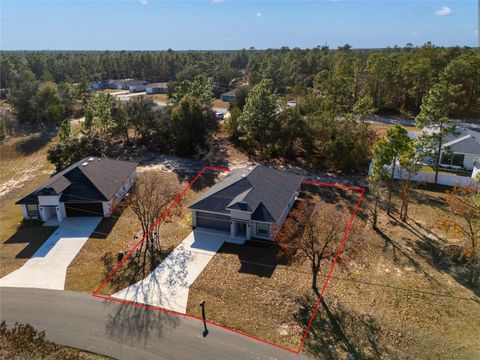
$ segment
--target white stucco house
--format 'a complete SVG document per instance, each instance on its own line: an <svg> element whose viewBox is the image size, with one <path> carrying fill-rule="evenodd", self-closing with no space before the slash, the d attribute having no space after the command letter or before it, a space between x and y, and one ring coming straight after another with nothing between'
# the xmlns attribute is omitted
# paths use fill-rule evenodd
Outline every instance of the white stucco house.
<svg viewBox="0 0 480 360"><path fill-rule="evenodd" d="M442 147L440 165L444 167L448 167L456 169L460 169L473 170L476 162L477 164L480 160L480 133L469 129L458 127L456 133L448 135Z"/></svg>
<svg viewBox="0 0 480 360"><path fill-rule="evenodd" d="M24 218L46 220L55 219L61 221L67 217L84 216L100 216L107 217L111 215L115 207L125 196L136 180L136 171L137 163L98 157L86 157L54 175L37 189L25 197L16 202L21 208Z"/></svg>
<svg viewBox="0 0 480 360"><path fill-rule="evenodd" d="M211 229L228 233L232 237L237 237L248 239L273 240L274 230L280 228L287 216L300 192L300 188L303 177L287 171L282 171L264 166L258 165L231 171L223 180L213 186L189 207L192 214L192 228Z"/></svg>

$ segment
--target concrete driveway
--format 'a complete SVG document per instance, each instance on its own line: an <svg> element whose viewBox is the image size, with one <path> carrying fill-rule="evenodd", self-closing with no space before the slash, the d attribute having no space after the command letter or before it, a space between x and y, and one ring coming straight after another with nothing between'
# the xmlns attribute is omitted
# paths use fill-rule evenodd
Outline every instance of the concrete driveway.
<svg viewBox="0 0 480 360"><path fill-rule="evenodd" d="M112 297L160 307L178 312L185 313L188 299L189 288L207 265L224 242L232 240L229 235L219 232L213 232L208 230L194 229L149 276L125 289L113 294Z"/></svg>
<svg viewBox="0 0 480 360"><path fill-rule="evenodd" d="M83 246L102 218L100 217L74 217L66 219L60 223L56 224L58 228L22 267L0 279L0 286L50 289L59 290L63 290L66 276L66 271L68 266ZM52 222L47 225L54 225Z"/></svg>

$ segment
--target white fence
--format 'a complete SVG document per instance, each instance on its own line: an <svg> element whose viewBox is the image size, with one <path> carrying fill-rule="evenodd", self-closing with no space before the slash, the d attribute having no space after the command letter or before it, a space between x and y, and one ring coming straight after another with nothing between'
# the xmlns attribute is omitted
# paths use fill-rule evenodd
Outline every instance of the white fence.
<svg viewBox="0 0 480 360"><path fill-rule="evenodd" d="M437 184L452 186L457 185L461 187L465 187L471 184L478 184L478 180L475 180L475 176L480 170L480 169L473 169L472 177L462 176L458 175L439 172ZM435 172L422 171L418 171L411 175L411 181L418 182L434 184L435 182ZM402 169L397 165L395 169L394 176L395 179L406 179L409 177L409 173L406 170ZM370 164L369 174L371 173L372 167ZM391 166L385 166L386 168L391 169Z"/></svg>

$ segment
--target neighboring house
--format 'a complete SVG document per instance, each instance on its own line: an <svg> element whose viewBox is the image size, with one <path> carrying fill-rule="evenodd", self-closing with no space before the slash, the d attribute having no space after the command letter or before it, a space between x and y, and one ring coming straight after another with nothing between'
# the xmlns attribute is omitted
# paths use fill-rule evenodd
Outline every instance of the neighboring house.
<svg viewBox="0 0 480 360"><path fill-rule="evenodd" d="M168 93L168 83L162 82L164 83L151 83L146 86L146 93L149 94L157 94Z"/></svg>
<svg viewBox="0 0 480 360"><path fill-rule="evenodd" d="M114 80L110 79L112 80L106 80L104 86L106 88L111 89L128 90L127 80Z"/></svg>
<svg viewBox="0 0 480 360"><path fill-rule="evenodd" d="M94 157L88 157L77 162L54 175L36 190L17 202L21 207L24 218L34 218L46 221L52 218L62 221L65 217L86 216L110 216L115 207L129 190L135 181L137 163L133 162Z"/></svg>
<svg viewBox="0 0 480 360"><path fill-rule="evenodd" d="M126 82L129 92L142 92L146 90L146 86L148 83L147 81L139 80L127 80Z"/></svg>
<svg viewBox="0 0 480 360"><path fill-rule="evenodd" d="M228 102L232 102L236 101L236 89L232 90L231 90L222 94L221 95L220 97L222 101Z"/></svg>
<svg viewBox="0 0 480 360"><path fill-rule="evenodd" d="M445 142L442 146L440 165L446 167L452 167L450 168L473 170L474 168L474 163L480 161L480 132L473 131L465 128L457 128L457 133L448 135L446 138Z"/></svg>
<svg viewBox="0 0 480 360"><path fill-rule="evenodd" d="M253 238L267 240L273 240L273 231L280 228L299 194L302 180L301 176L289 172L277 170L264 166L259 165L251 167L233 170L221 181L213 186L195 202L188 207L192 213L192 226L223 231L228 233L233 237L239 237L249 239Z"/></svg>
<svg viewBox="0 0 480 360"><path fill-rule="evenodd" d="M96 82L92 82L89 84L89 88L95 90L100 90L105 88L106 83L103 81L94 81Z"/></svg>

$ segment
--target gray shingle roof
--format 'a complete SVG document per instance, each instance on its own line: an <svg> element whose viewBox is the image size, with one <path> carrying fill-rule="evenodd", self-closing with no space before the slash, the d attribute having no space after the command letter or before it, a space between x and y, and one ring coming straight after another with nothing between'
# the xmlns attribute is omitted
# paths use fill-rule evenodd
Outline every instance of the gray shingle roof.
<svg viewBox="0 0 480 360"><path fill-rule="evenodd" d="M203 211L211 211L226 214L230 214L230 209L252 212L252 220L271 222L276 222L280 221L284 210L295 192L299 188L303 178L290 172L277 170L269 167L259 165L254 167L234 170L230 173L221 181L213 186L188 208Z"/></svg>
<svg viewBox="0 0 480 360"><path fill-rule="evenodd" d="M70 202L109 201L135 169L138 164L134 162L117 160L105 158L91 157L86 157L54 175L32 193L19 200L16 204L38 203L37 195L49 195L62 194L61 202ZM89 164L83 167L84 162ZM93 158L93 162L88 160Z"/></svg>
<svg viewBox="0 0 480 360"><path fill-rule="evenodd" d="M443 148L450 147L453 152L460 153L476 154L480 154L480 133L469 129L462 128L458 128L456 134L449 134L446 138L443 145Z"/></svg>

